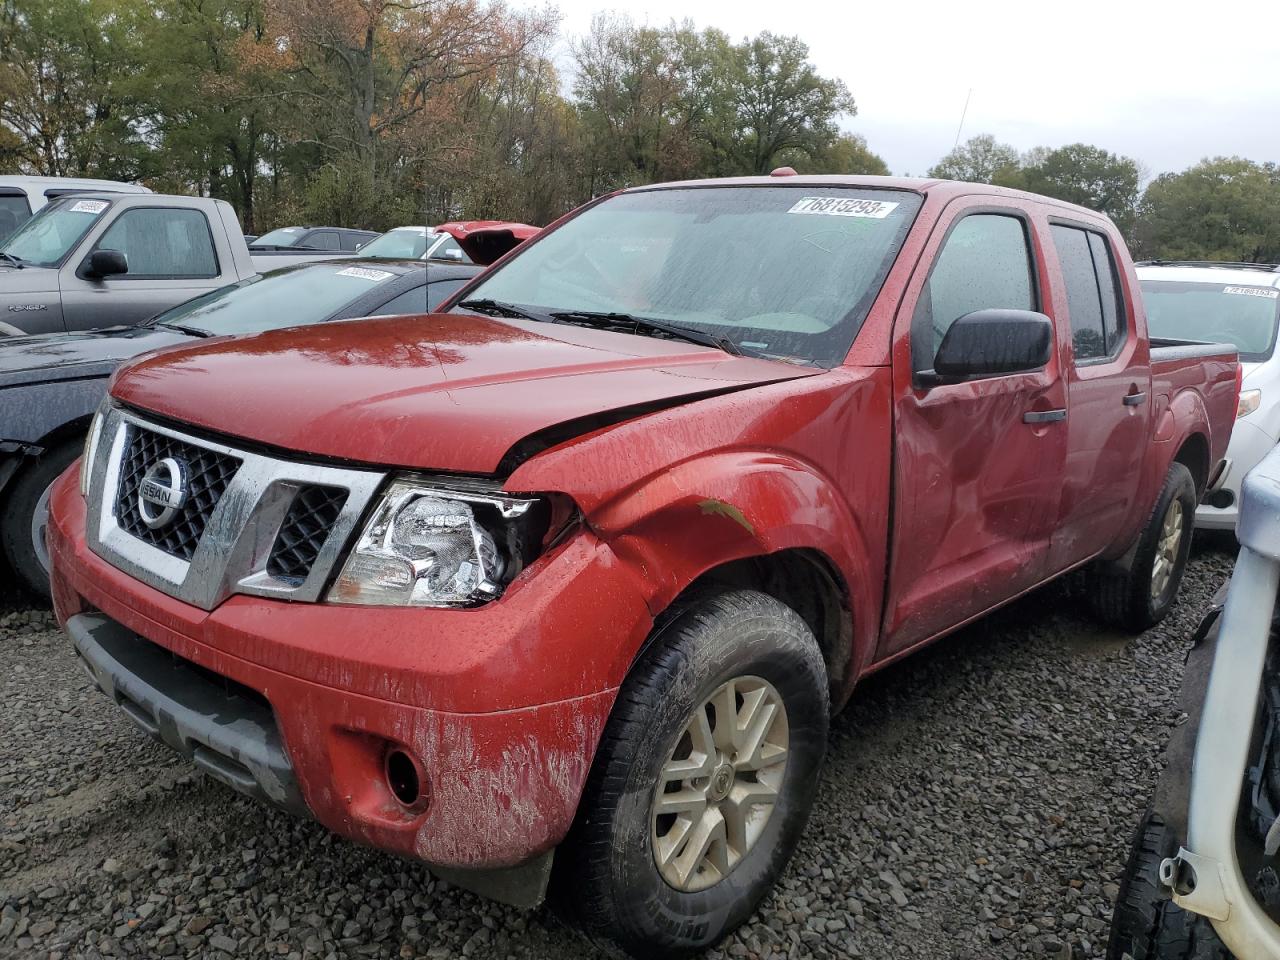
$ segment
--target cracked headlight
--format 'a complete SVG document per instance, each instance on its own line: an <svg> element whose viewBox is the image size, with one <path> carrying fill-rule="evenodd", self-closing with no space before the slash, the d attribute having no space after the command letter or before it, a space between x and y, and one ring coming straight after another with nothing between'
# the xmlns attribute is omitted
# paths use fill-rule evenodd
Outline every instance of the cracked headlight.
<svg viewBox="0 0 1280 960"><path fill-rule="evenodd" d="M414 606L468 606L492 600L535 557L542 544L551 511L546 498L511 495L482 483L450 483L403 477L392 482L370 516L326 599L336 603Z"/></svg>

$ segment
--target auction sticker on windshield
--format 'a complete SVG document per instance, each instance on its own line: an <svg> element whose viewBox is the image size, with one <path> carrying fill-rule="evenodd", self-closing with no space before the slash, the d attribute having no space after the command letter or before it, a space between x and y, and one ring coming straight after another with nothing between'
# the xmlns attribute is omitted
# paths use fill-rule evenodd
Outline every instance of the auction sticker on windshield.
<svg viewBox="0 0 1280 960"><path fill-rule="evenodd" d="M1243 286L1225 286L1223 292L1226 294L1256 296L1271 299L1275 299L1280 298L1280 289L1259 287Z"/></svg>
<svg viewBox="0 0 1280 960"><path fill-rule="evenodd" d="M108 201L94 200L78 200L71 206L70 211L78 213L99 214L109 206Z"/></svg>
<svg viewBox="0 0 1280 960"><path fill-rule="evenodd" d="M898 203L875 200L832 197L821 197L814 196L800 198L787 212L791 214L809 214L883 219L897 207Z"/></svg>
<svg viewBox="0 0 1280 960"><path fill-rule="evenodd" d="M383 281L395 275L390 272L368 268L356 267L348 267L337 272L336 276L347 276L360 278L376 282Z"/></svg>

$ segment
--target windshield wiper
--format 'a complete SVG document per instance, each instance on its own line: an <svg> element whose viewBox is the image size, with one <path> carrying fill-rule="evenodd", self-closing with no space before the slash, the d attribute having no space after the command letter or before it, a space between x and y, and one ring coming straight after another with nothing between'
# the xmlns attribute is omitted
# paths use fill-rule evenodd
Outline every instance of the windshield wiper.
<svg viewBox="0 0 1280 960"><path fill-rule="evenodd" d="M25 268L25 261L5 251L0 251L0 258L9 262L19 269Z"/></svg>
<svg viewBox="0 0 1280 960"><path fill-rule="evenodd" d="M456 305L479 313L494 316L503 316L542 322L555 322L554 316L540 313L507 302L483 298L463 301Z"/></svg>
<svg viewBox="0 0 1280 960"><path fill-rule="evenodd" d="M161 321L153 324L153 326L163 326L190 335L202 338L208 338L215 335L212 332L194 327L185 326L175 323Z"/></svg>
<svg viewBox="0 0 1280 960"><path fill-rule="evenodd" d="M552 311L550 315L557 320L587 325L632 327L637 334L643 331L663 334L697 344L717 348L733 356L743 356L743 351L734 342L725 337L705 331L666 322L661 320L618 312L608 312L577 310Z"/></svg>

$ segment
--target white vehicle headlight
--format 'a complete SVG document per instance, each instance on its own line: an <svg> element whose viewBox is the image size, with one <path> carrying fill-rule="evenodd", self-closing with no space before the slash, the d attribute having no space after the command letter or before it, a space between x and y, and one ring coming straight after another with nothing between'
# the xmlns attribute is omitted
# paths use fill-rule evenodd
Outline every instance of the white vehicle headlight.
<svg viewBox="0 0 1280 960"><path fill-rule="evenodd" d="M366 523L341 572L325 597L330 603L418 606L469 606L492 600L535 557L543 542L551 514L547 498L511 495L481 483L453 485L424 478L400 478L391 483Z"/></svg>
<svg viewBox="0 0 1280 960"><path fill-rule="evenodd" d="M1261 400L1261 390L1257 389L1242 391L1239 396L1236 416L1237 420L1255 411L1259 408Z"/></svg>
<svg viewBox="0 0 1280 960"><path fill-rule="evenodd" d="M89 484L92 474L93 463L101 433L106 405L105 400L95 413L91 422L82 454L79 473L79 484L81 496L87 497Z"/></svg>

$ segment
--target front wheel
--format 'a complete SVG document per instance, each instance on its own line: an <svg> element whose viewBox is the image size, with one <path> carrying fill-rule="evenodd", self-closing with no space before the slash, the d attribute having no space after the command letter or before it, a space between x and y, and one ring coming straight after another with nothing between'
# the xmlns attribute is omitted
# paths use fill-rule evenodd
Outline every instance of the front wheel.
<svg viewBox="0 0 1280 960"><path fill-rule="evenodd" d="M1098 614L1109 623L1134 632L1146 630L1163 620L1173 606L1188 559L1197 500L1195 484L1189 471L1182 463L1171 464L1155 504L1140 535L1132 557L1127 566L1104 564L1095 571L1092 584L1093 603Z"/></svg>
<svg viewBox="0 0 1280 960"><path fill-rule="evenodd" d="M709 596L684 608L662 626L625 681L599 747L574 828L557 855L552 894L554 904L591 938L636 957L683 955L712 945L749 917L785 867L807 821L826 747L829 701L826 667L814 636L797 613L774 598L754 591L737 590Z"/></svg>
<svg viewBox="0 0 1280 960"><path fill-rule="evenodd" d="M75 441L53 447L22 467L13 483L3 494L3 504L0 508L0 546L11 569L33 592L46 599L50 596L50 561L45 539L48 517L50 492L54 481L81 453L82 441Z"/></svg>

